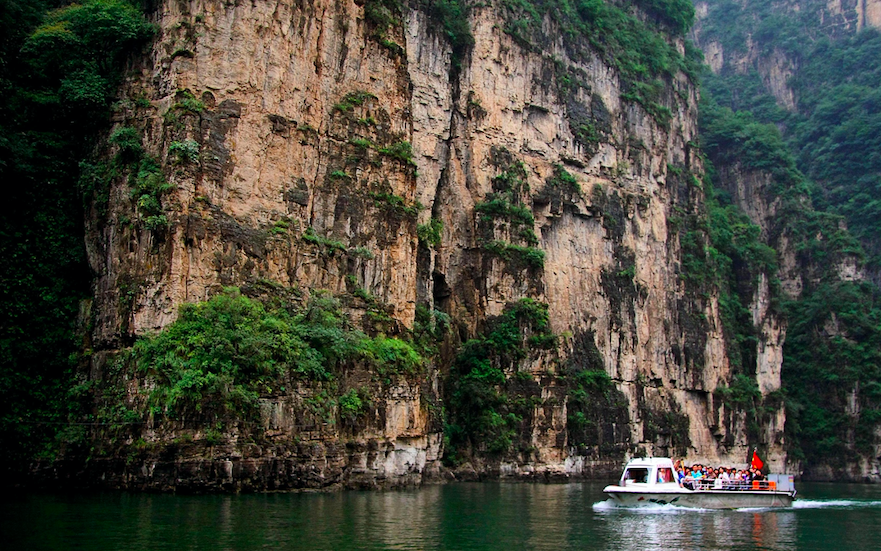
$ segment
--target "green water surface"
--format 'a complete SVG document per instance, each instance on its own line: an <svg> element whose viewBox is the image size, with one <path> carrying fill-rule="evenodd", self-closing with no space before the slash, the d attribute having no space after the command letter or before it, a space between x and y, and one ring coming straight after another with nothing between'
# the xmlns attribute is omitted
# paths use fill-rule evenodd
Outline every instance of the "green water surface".
<svg viewBox="0 0 881 551"><path fill-rule="evenodd" d="M52 494L38 493L7 494L0 498L0 549L42 549L137 550L188 549L247 550L260 549L424 549L501 550L538 549L782 549L881 550L881 486L841 484L798 484L800 498L792 509L720 511L697 511L666 506L643 510L613 508L604 498L601 483L577 483L553 485L493 482L452 484L403 491L193 496L121 493Z"/></svg>

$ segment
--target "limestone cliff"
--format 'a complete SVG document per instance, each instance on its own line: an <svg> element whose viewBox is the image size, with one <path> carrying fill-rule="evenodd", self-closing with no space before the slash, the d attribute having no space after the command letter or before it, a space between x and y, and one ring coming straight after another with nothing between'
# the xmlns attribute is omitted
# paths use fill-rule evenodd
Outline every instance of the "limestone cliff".
<svg viewBox="0 0 881 551"><path fill-rule="evenodd" d="M867 28L881 28L881 2L874 0L846 3L835 0L824 2L808 0L793 1L757 6L739 5L732 9L728 2L714 1L695 2L696 23L691 36L704 52L707 63L714 73L729 72L744 75L757 72L763 88L776 98L778 105L791 112L796 111L797 96L789 81L797 72L802 50L797 42L807 37L813 42L825 38L834 39L851 35ZM801 25L803 36L799 39L796 34L776 27L791 24Z"/></svg>
<svg viewBox="0 0 881 551"><path fill-rule="evenodd" d="M763 426L758 440L748 441L745 415L727 406L716 392L732 379L715 290L695 284L684 265L682 237L702 239L703 191L695 176L703 171L696 142L697 93L683 72L666 81L658 101L671 115L659 118L624 93L621 75L586 42L563 36L548 17L530 42L504 30L502 6L474 5L468 15L474 45L455 53L429 12L417 6L378 23L372 2L278 0L256 3L193 0L160 2L154 17L161 31L150 53L124 88L130 100L117 115L117 126L136 128L173 189L159 195L165 224L150 222L124 178L113 182L105 211L96 202L90 219L88 245L95 278L91 378L109 377L111 358L137 336L158 331L174 320L181 303L205 300L229 285L257 294L276 288L326 289L343 298L348 314L368 325L377 303L392 322L383 326L394 333L413 326L418 304L450 315L454 328L432 366L423 374L379 382L362 366L351 366L343 382L371 385L375 400L369 414L356 425L327 424L304 406L319 392L306 384L264 396L264 436L251 444L231 430L217 443L204 444L206 432L150 422L140 438L165 450L113 463L113 485L151 487L283 488L411 484L437 473L443 451L439 410L456 348L521 297L547 304L551 330L561 337L557 349L531 353L506 371L508 379L531 389L522 446L497 456L478 452L453 475L578 476L617 470L624 456L636 453L669 454L716 463L742 463L749 445L762 445L773 468L782 467L782 408ZM605 370L624 399L618 410L597 412L601 437L574 442L568 422L572 400L560 375L570 366ZM754 319L763 332L757 382L765 395L779 389L781 326L767 311L767 283L755 294ZM532 212L529 225L487 214L487 201L502 194ZM434 220L443 222L438 245L419 240L417 228ZM145 381L131 379L131 393Z"/></svg>
<svg viewBox="0 0 881 551"><path fill-rule="evenodd" d="M691 36L704 52L708 64L714 73L729 71L742 75L756 71L764 88L775 97L779 105L789 111L796 111L797 98L789 82L797 71L803 48L797 42L807 37L813 42L825 38L838 38L851 35L868 28L881 29L881 3L876 0L863 0L856 2L796 0L757 6L713 0L695 2L696 22ZM800 25L804 37L780 28L791 24Z"/></svg>

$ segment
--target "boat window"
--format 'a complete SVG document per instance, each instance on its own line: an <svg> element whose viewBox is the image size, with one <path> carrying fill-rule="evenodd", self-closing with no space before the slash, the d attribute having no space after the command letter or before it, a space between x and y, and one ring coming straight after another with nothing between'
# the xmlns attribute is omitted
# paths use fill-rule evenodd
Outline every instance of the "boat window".
<svg viewBox="0 0 881 551"><path fill-rule="evenodd" d="M647 468L629 468L625 471L624 480L639 483L648 483L649 469Z"/></svg>
<svg viewBox="0 0 881 551"><path fill-rule="evenodd" d="M658 470L658 483L670 483L674 481L673 470L668 467L660 467Z"/></svg>

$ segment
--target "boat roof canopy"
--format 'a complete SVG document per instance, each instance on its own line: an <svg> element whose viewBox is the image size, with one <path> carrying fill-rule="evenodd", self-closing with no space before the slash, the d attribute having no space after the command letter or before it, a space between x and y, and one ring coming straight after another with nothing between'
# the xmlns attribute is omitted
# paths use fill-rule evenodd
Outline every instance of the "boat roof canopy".
<svg viewBox="0 0 881 551"><path fill-rule="evenodd" d="M636 467L668 466L672 467L674 462L669 458L657 458L654 457L650 458L635 458L628 462L625 468Z"/></svg>

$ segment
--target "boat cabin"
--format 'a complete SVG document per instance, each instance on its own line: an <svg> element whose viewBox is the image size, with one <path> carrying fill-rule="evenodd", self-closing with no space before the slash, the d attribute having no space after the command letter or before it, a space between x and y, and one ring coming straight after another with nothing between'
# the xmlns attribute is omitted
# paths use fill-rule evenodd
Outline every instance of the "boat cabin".
<svg viewBox="0 0 881 551"><path fill-rule="evenodd" d="M620 480L619 486L624 487L639 485L653 486L669 484L678 488L678 483L676 477L672 460L668 458L638 458L630 461L626 466Z"/></svg>

